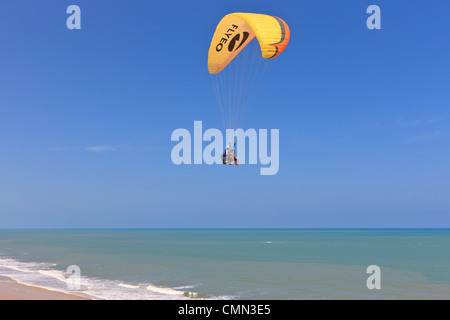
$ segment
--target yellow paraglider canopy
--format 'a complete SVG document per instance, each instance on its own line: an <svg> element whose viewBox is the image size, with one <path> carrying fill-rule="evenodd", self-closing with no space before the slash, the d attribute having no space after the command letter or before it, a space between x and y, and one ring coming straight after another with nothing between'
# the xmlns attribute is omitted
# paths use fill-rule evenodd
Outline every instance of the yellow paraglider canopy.
<svg viewBox="0 0 450 320"><path fill-rule="evenodd" d="M289 28L283 20L277 17L262 14L246 13L233 13L225 16L220 22L217 27L210 46L208 58L208 69L211 74L216 74L222 71L245 47L250 41L256 37L260 45L262 57L268 59L277 57L285 48L289 42L290 34Z"/></svg>

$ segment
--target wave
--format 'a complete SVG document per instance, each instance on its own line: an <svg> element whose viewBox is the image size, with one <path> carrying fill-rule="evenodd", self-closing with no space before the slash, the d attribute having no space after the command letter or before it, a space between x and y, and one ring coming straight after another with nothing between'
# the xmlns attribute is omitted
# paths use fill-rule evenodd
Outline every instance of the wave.
<svg viewBox="0 0 450 320"><path fill-rule="evenodd" d="M138 289L142 288L141 286L137 285L133 285L122 283L120 283L119 286L130 289Z"/></svg>
<svg viewBox="0 0 450 320"><path fill-rule="evenodd" d="M168 288L153 286L155 285L149 284L146 289L151 291L154 292L166 295L172 295L177 296L181 295L185 297L189 297L194 298L199 297L199 294L195 292L177 290L173 288Z"/></svg>
<svg viewBox="0 0 450 320"><path fill-rule="evenodd" d="M26 262L13 259L0 257L0 275L8 277L19 283L30 286L76 295L87 297L99 300L158 300L181 299L228 299L231 297L219 296L212 296L195 292L183 290L194 288L193 285L170 287L157 286L151 283L129 283L124 281L103 279L93 277L89 277L82 275L80 278L80 286L75 290L69 289L68 282L68 276L65 271L54 269L57 265L48 263Z"/></svg>
<svg viewBox="0 0 450 320"><path fill-rule="evenodd" d="M272 244L274 243L279 244L283 244L287 242L275 241L265 241L262 243L267 244Z"/></svg>

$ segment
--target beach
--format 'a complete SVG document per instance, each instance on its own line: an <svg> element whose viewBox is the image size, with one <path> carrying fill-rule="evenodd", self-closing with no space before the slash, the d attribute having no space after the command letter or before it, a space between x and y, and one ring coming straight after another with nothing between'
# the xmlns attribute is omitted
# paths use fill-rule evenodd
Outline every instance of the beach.
<svg viewBox="0 0 450 320"><path fill-rule="evenodd" d="M90 300L88 298L45 289L31 286L24 285L17 282L10 278L4 276L0 276L0 300Z"/></svg>

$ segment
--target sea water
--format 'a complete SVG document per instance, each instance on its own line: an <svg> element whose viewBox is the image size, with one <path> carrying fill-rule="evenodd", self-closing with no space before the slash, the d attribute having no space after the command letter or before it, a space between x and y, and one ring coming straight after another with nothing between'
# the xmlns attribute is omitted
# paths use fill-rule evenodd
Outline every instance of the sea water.
<svg viewBox="0 0 450 320"><path fill-rule="evenodd" d="M178 230L0 230L0 275L8 276L21 283L66 292L88 296L97 299L450 299L450 229L411 229L407 230L379 229L324 230L280 229L224 229ZM367 268L371 265L378 265L381 271L381 290L371 290L367 289ZM74 265L79 266L81 274L81 286L75 290L69 290L67 268Z"/></svg>

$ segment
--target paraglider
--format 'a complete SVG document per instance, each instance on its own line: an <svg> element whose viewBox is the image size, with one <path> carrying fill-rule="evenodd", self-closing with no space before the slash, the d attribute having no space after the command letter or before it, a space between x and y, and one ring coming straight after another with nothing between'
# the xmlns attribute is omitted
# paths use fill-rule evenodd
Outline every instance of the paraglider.
<svg viewBox="0 0 450 320"><path fill-rule="evenodd" d="M259 86L268 66L267 61L277 57L285 50L290 38L290 31L288 25L280 18L264 14L246 13L239 12L226 15L218 24L212 39L208 56L208 68L218 100L223 124L226 129L235 129L242 125L249 110L256 91ZM223 164L239 164L236 154L236 142L227 141L227 147L222 156Z"/></svg>
<svg viewBox="0 0 450 320"><path fill-rule="evenodd" d="M226 148L221 156L222 160L222 164L226 164L239 166L239 160L236 155L237 151L236 148L236 144L237 142L235 138L234 147L234 149L230 148L230 146L226 146Z"/></svg>

